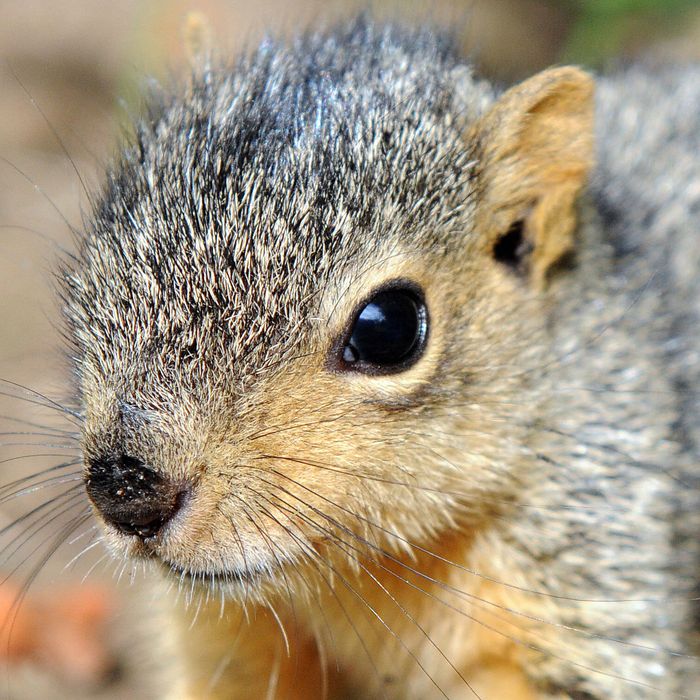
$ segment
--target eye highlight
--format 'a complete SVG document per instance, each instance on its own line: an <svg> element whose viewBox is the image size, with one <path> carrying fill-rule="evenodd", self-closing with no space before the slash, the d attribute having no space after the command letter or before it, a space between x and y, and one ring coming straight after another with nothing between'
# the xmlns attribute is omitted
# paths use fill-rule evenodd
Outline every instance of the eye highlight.
<svg viewBox="0 0 700 700"><path fill-rule="evenodd" d="M421 290L410 282L398 281L375 292L357 311L351 329L339 349L337 363L340 370L360 372L367 374L389 374L406 370L420 358L425 348L428 332L428 313Z"/></svg>

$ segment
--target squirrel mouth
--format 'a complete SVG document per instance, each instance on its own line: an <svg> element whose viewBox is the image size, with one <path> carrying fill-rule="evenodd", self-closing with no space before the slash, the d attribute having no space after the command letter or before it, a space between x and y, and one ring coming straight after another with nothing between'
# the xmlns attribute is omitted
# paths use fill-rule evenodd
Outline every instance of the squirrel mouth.
<svg viewBox="0 0 700 700"><path fill-rule="evenodd" d="M210 587L214 585L231 588L237 588L248 585L254 582L261 577L262 572L252 572L236 570L234 571L207 571L195 570L181 566L169 561L161 561L162 567L168 576L174 578L182 583L186 581L196 586Z"/></svg>

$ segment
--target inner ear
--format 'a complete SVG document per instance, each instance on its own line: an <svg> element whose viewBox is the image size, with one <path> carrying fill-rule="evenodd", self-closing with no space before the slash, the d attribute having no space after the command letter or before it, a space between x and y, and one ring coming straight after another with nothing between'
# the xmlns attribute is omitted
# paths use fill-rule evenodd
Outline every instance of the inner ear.
<svg viewBox="0 0 700 700"><path fill-rule="evenodd" d="M522 218L513 222L506 232L499 236L493 246L493 256L496 261L516 271L521 274L527 273L529 266L529 258L535 246L526 238L525 231L525 222Z"/></svg>

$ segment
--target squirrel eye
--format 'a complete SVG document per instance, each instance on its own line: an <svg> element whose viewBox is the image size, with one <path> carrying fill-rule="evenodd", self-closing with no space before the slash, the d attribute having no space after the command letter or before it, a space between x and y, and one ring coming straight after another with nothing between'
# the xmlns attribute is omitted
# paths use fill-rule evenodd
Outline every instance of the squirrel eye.
<svg viewBox="0 0 700 700"><path fill-rule="evenodd" d="M348 339L342 349L341 364L343 369L372 374L384 374L402 371L416 362L422 354L427 340L428 322L427 309L421 294L412 287L394 287L377 292L362 307L356 317Z"/></svg>

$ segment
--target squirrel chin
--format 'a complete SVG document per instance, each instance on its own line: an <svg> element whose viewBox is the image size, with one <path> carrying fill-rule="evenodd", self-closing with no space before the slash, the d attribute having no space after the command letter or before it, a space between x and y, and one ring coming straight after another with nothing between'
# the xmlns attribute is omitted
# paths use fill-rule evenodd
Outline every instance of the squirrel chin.
<svg viewBox="0 0 700 700"><path fill-rule="evenodd" d="M238 589L249 586L262 576L262 572L234 571L199 571L187 568L171 562L160 560L161 568L169 578L173 578L181 582L188 581L208 588L213 586Z"/></svg>

